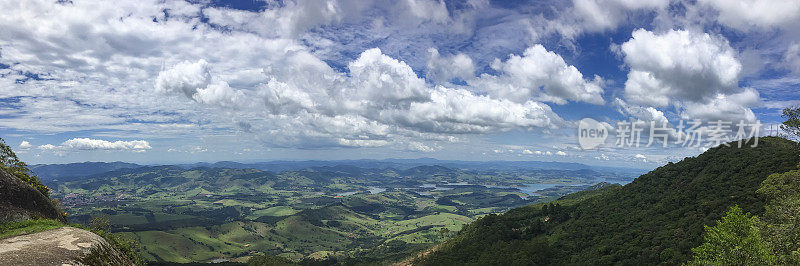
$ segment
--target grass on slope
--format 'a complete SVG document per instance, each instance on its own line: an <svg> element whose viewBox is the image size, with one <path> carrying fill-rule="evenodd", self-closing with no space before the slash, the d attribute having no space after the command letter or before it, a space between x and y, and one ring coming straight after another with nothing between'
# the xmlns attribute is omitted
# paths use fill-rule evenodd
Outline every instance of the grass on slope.
<svg viewBox="0 0 800 266"><path fill-rule="evenodd" d="M252 213L246 217L247 219L254 220L260 217L265 216L287 216L292 215L299 212L288 206L276 206L265 209L258 210Z"/></svg>
<svg viewBox="0 0 800 266"><path fill-rule="evenodd" d="M21 235L35 233L66 226L61 222L54 220L42 219L40 220L28 220L24 221L0 224L0 239Z"/></svg>

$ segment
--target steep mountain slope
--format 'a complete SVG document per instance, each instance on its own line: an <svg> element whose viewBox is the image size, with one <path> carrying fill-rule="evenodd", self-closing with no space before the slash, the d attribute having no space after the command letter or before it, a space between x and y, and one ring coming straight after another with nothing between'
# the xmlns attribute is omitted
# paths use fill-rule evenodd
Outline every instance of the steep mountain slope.
<svg viewBox="0 0 800 266"><path fill-rule="evenodd" d="M37 189L0 168L0 264L5 265L135 265L126 255L116 247L117 242L111 243L99 235L85 230L70 227L66 224L66 219L50 199Z"/></svg>
<svg viewBox="0 0 800 266"><path fill-rule="evenodd" d="M756 214L764 213L764 202L757 197L756 190L769 174L785 172L794 168L800 160L800 148L797 143L778 138L762 138L758 147L752 148L720 147L710 149L698 157L687 158L678 163L670 163L638 178L633 182L619 189L606 189L599 195L578 200L560 200L552 204L531 206L514 209L500 216L491 215L478 220L463 229L460 233L427 256L416 260L415 264L426 265L459 264L546 264L597 265L621 264L626 265L680 264L691 258L691 248L700 245L704 225L712 225L733 205L738 204L744 211Z"/></svg>
<svg viewBox="0 0 800 266"><path fill-rule="evenodd" d="M49 198L31 186L25 183L18 178L0 169L0 223L5 223L37 218L55 219L66 223L66 221L59 211L55 208Z"/></svg>

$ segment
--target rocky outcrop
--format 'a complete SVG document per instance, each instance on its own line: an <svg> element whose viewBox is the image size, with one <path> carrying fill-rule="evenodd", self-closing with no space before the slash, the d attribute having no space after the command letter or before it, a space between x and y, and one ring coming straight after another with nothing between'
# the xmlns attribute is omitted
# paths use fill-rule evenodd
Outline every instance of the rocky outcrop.
<svg viewBox="0 0 800 266"><path fill-rule="evenodd" d="M0 223L12 222L40 218L52 219L67 222L61 214L53 205L50 199L31 186L25 183L18 178L0 169Z"/></svg>
<svg viewBox="0 0 800 266"><path fill-rule="evenodd" d="M115 249L103 238L91 232L71 227L63 227L42 232L8 238L0 241L0 265L30 266L37 265L55 265L59 266L68 265L134 265L123 254Z"/></svg>

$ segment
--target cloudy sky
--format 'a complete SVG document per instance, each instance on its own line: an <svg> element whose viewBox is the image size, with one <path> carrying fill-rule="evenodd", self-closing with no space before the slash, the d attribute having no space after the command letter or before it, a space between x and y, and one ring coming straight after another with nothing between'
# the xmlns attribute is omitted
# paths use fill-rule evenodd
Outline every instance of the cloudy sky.
<svg viewBox="0 0 800 266"><path fill-rule="evenodd" d="M678 125L679 120L720 120L779 123L781 108L800 104L800 4L794 0L699 0L695 1L629 0L519 1L497 2L481 0L451 1L423 0L377 1L349 0L245 1L110 1L0 0L0 136L29 163L57 163L83 161L122 161L160 163L232 160L249 161L288 159L433 158L467 160L529 160L582 162L587 164L650 167L701 153L703 147L614 147L613 134L598 150L584 151L578 147L577 121L592 117L613 131L617 122L633 119Z"/></svg>

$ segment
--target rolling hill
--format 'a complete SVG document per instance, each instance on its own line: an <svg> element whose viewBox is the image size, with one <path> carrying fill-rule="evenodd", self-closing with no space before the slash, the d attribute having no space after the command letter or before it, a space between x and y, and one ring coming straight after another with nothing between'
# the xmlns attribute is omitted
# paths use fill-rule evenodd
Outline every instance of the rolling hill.
<svg viewBox="0 0 800 266"><path fill-rule="evenodd" d="M739 205L743 210L757 215L764 212L765 203L756 193L762 183L769 175L795 169L800 159L800 148L797 143L785 139L769 137L761 139L758 147L735 148L722 146L710 149L699 156L687 158L677 163L670 163L640 177L623 187L610 187L583 198L580 193L568 196L554 202L513 209L502 215L488 215L467 226L454 237L436 248L428 255L414 260L417 265L451 265L455 264L498 265L558 264L563 265L631 265L680 264L691 259L691 249L701 244L704 227L712 225L733 205Z"/></svg>
<svg viewBox="0 0 800 266"><path fill-rule="evenodd" d="M417 166L405 169L385 168L365 168L349 165L317 166L299 170L276 173L253 169L168 166L125 168L72 180L55 182L53 195L63 202L72 222L89 223L99 217L108 219L112 232L119 232L141 244L144 259L155 262L207 262L219 259L243 261L256 254L275 255L296 260L331 257L356 262L373 263L397 261L447 239L464 225L487 213L500 213L512 208L557 198L568 193L586 189L605 180L630 180L591 170L465 170L436 165Z"/></svg>

